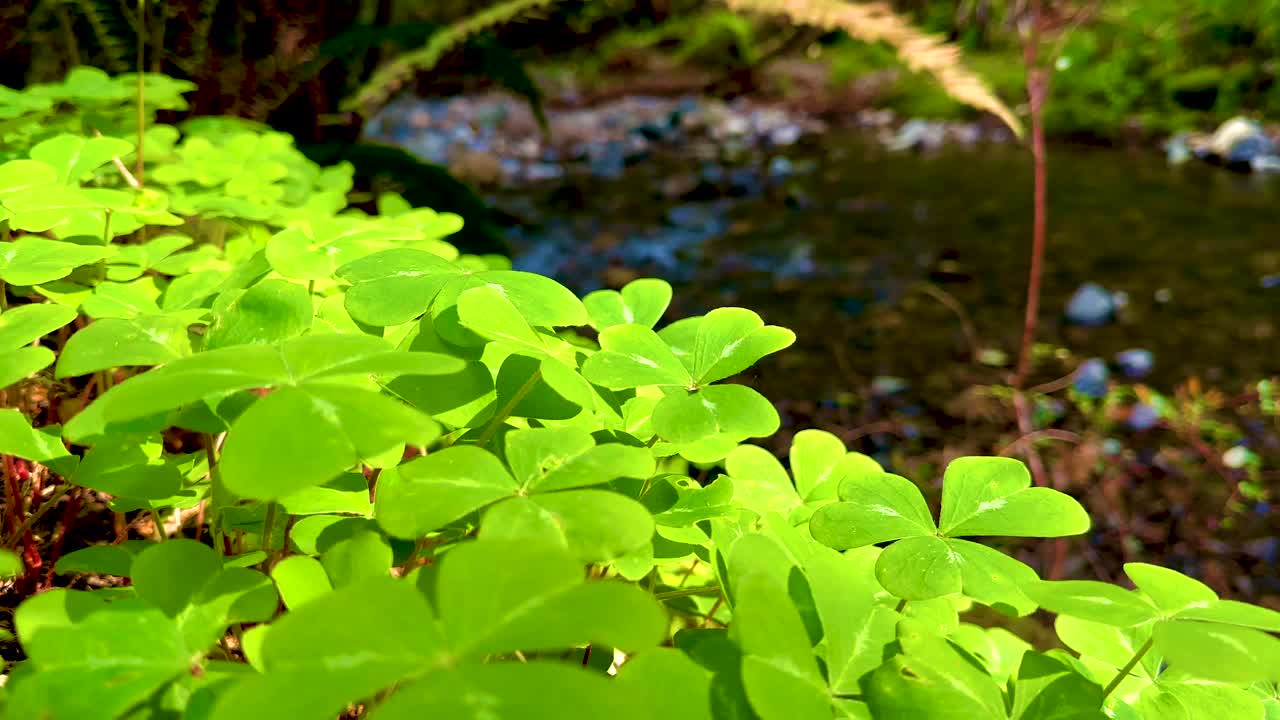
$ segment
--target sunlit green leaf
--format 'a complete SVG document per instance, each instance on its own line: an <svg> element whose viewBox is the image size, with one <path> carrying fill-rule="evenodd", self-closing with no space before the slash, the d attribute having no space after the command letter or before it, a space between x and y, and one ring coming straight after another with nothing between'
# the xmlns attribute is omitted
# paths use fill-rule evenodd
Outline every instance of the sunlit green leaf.
<svg viewBox="0 0 1280 720"><path fill-rule="evenodd" d="M1156 619L1159 613L1158 609L1137 593L1109 584L1093 581L1038 581L1024 584L1022 589L1030 598L1045 609L1058 614L1120 627L1130 627Z"/></svg>
<svg viewBox="0 0 1280 720"><path fill-rule="evenodd" d="M1034 652L1024 654L1013 684L1013 707L1010 717L1016 720L1101 720L1108 717L1102 710L1103 699L1102 688L1074 672L1072 668L1049 656Z"/></svg>
<svg viewBox="0 0 1280 720"><path fill-rule="evenodd" d="M950 536L987 536L1050 537L1079 534L1088 530L1090 521L1083 508L1073 498L1052 489L1031 487L1031 477L1025 466L1015 459L994 457L965 457L954 460L947 466L943 484L943 497L940 527L943 534Z"/></svg>
<svg viewBox="0 0 1280 720"><path fill-rule="evenodd" d="M1249 628L1193 621L1168 621L1157 624L1153 635L1156 649L1161 652L1171 667L1204 679L1237 684L1280 680L1280 640L1263 632Z"/></svg>
<svg viewBox="0 0 1280 720"><path fill-rule="evenodd" d="M7 550L0 550L0 579L8 579L22 574L24 570L24 566L22 560L14 552Z"/></svg>
<svg viewBox="0 0 1280 720"><path fill-rule="evenodd" d="M104 318L91 323L70 337L59 356L55 371L56 377L73 377L111 368L163 364L190 355L192 351L186 323L177 317L162 315L140 315L129 319L115 318Z"/></svg>
<svg viewBox="0 0 1280 720"><path fill-rule="evenodd" d="M323 596L332 591L332 586L325 568L316 558L305 555L294 555L283 559L272 568L271 574L283 601L290 610L295 610L309 602Z"/></svg>
<svg viewBox="0 0 1280 720"><path fill-rule="evenodd" d="M909 620L904 620L899 627L899 640L904 654L896 656L873 672L867 684L866 697L874 717L922 717L946 719L993 720L1006 718L1004 702L1000 689L991 678L969 662L946 641Z"/></svg>
<svg viewBox="0 0 1280 720"><path fill-rule="evenodd" d="M311 295L304 286L283 280L262 280L244 291L237 291L220 296L214 303L212 319L205 335L204 348L208 350L237 345L275 343L299 336L310 328L314 317Z"/></svg>
<svg viewBox="0 0 1280 720"><path fill-rule="evenodd" d="M265 500L280 499L305 488L330 482L361 460L371 458L401 443L428 445L439 435L439 427L425 415L387 396L362 389L320 384L282 387L254 403L236 419L228 433L219 465L226 488L243 497Z"/></svg>
<svg viewBox="0 0 1280 720"><path fill-rule="evenodd" d="M629 283L620 290L597 290L582 298L590 316L592 325L599 331L617 325L634 324L652 328L657 324L669 305L672 295L671 286L664 280L653 278L642 278Z"/></svg>
<svg viewBox="0 0 1280 720"><path fill-rule="evenodd" d="M936 532L932 517L922 495L914 483L902 477L886 473L868 473L848 476L839 485L839 496L842 502L824 506L815 513L809 524L816 539L838 550L905 538L932 535Z"/></svg>
<svg viewBox="0 0 1280 720"><path fill-rule="evenodd" d="M375 506L375 516L379 524L392 536L409 539L420 537L502 498L514 495L519 486L496 457L484 450L473 446L454 446L413 460L398 467L384 471L380 476Z"/></svg>
<svg viewBox="0 0 1280 720"><path fill-rule="evenodd" d="M117 158L132 152L134 144L126 140L110 137L86 137L64 133L34 145L30 151L30 157L56 168L58 182L74 185L79 184L85 175Z"/></svg>
<svg viewBox="0 0 1280 720"><path fill-rule="evenodd" d="M111 255L113 250L109 247L80 245L32 236L25 236L5 245L0 252L0 278L11 285L37 285L66 277L76 268L97 262Z"/></svg>
<svg viewBox="0 0 1280 720"><path fill-rule="evenodd" d="M895 596L909 600L925 600L960 592L962 588L961 557L951 549L945 539L931 536L917 536L901 540L886 548L881 554L876 565L876 576L885 589Z"/></svg>
<svg viewBox="0 0 1280 720"><path fill-rule="evenodd" d="M824 717L830 714L828 692L809 642L803 623L783 588L759 575L752 574L741 579L736 590L733 631L745 655L742 667L742 676L747 695L754 710L765 720L802 717Z"/></svg>
<svg viewBox="0 0 1280 720"><path fill-rule="evenodd" d="M400 689L370 714L371 720L415 720L419 718L490 718L494 720L594 720L605 717L623 720L640 720L651 717L637 701L639 697L621 693L605 678L584 669L565 664L545 662L505 663L486 665L468 665L446 672L437 673Z"/></svg>
<svg viewBox="0 0 1280 720"><path fill-rule="evenodd" d="M488 539L535 540L565 548L584 562L608 563L627 554L650 541L654 531L654 520L646 508L636 501L611 491L595 490L572 490L514 498L497 504L485 513L481 527L481 537Z"/></svg>

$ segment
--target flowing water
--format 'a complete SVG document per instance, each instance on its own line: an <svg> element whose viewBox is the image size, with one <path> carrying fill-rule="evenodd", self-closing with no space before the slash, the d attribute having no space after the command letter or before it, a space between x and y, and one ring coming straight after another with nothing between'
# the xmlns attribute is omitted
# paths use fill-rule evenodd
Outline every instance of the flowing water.
<svg viewBox="0 0 1280 720"><path fill-rule="evenodd" d="M516 234L517 265L547 271L580 291L618 283L634 274L666 277L676 286L676 314L700 312L718 305L740 304L798 332L793 354L805 359L782 377L762 380L771 392L818 398L848 390L849 377L896 376L914 384L925 383L946 364L967 361L973 349L958 314L933 295L916 292L922 282L942 289L970 320L979 344L1015 354L1021 327L1031 236L1031 165L1026 151L1013 145L954 148L931 154L886 151L857 137L828 135L817 145L793 150L786 159L795 172L783 180L771 177L766 159L755 160L756 178L739 166L734 198L689 191L684 200L668 197L693 183L680 180L694 171L705 177L709 165L671 158L638 164L617 180L581 179L548 191L527 190L497 200L544 227ZM1039 339L1081 355L1109 358L1122 349L1145 348L1155 354L1152 384L1168 386L1193 376L1231 387L1280 371L1280 286L1268 287L1280 264L1280 178L1242 176L1201 164L1170 169L1159 153L1058 146L1050 148L1049 232ZM1062 320L1068 297L1087 280L1128 297L1116 321L1100 328L1075 328Z"/></svg>

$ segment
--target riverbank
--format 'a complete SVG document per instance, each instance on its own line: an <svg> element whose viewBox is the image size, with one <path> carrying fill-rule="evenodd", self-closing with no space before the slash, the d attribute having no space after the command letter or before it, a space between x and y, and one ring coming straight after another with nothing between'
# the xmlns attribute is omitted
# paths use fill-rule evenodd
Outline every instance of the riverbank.
<svg viewBox="0 0 1280 720"><path fill-rule="evenodd" d="M750 79L726 83L726 76L676 64L661 54L642 53L620 68L589 72L558 65L531 69L541 94L543 116L525 99L493 88L439 97L403 96L382 109L365 128L366 137L404 147L419 158L450 168L456 176L482 187L556 181L582 172L600 178L617 178L625 167L665 152L693 156L702 161L732 163L752 152L778 152L834 130L858 130L888 149L934 152L946 146L972 146L1018 142L1000 120L933 96L946 97L929 79L894 69L868 71L840 80L837 63L796 57L778 58L752 71ZM1218 124L1205 115L1193 129L1170 133L1162 123L1151 128L1138 118L1093 132L1080 126L1048 127L1050 141L1163 153L1172 166L1196 159L1242 172L1280 172L1280 125L1236 117ZM1022 115L1026 109L1013 101L1023 92L1009 77L1010 67L984 64L1002 68L998 76L1011 105ZM921 110L926 114L903 114L900 107ZM933 97L920 103L915 95Z"/></svg>

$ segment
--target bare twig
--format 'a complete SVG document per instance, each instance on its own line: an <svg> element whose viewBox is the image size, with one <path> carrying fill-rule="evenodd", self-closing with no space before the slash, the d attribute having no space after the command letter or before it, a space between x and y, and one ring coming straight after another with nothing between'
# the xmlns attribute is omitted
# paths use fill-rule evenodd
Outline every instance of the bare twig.
<svg viewBox="0 0 1280 720"><path fill-rule="evenodd" d="M1054 429L1045 429L1025 434L1006 446L999 452L999 456L1009 456L1024 446L1035 443L1040 440L1049 439L1076 444L1082 443L1083 439L1077 434L1069 431Z"/></svg>
<svg viewBox="0 0 1280 720"><path fill-rule="evenodd" d="M922 292L932 297L949 309L958 317L971 354L971 361L977 363L980 358L982 346L976 330L968 315L961 304L954 296L931 284L923 283L916 288Z"/></svg>
<svg viewBox="0 0 1280 720"><path fill-rule="evenodd" d="M119 157L113 157L112 162L130 187L136 190L142 189L142 183L132 174ZM103 137L101 131L95 128L94 131L96 137ZM139 154L141 151L141 147L139 147Z"/></svg>

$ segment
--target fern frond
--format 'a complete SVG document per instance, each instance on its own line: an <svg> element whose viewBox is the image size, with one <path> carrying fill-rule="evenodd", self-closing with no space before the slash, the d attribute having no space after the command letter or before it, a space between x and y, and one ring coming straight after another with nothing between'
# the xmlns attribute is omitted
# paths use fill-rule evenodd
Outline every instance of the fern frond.
<svg viewBox="0 0 1280 720"><path fill-rule="evenodd" d="M132 32L123 28L128 22L119 16L118 8L99 0L80 0L78 4L80 10L88 22L102 51L107 69L115 73L125 72L131 68L129 57L134 38Z"/></svg>
<svg viewBox="0 0 1280 720"><path fill-rule="evenodd" d="M940 37L924 32L884 4L847 2L843 0L725 0L728 6L735 11L782 15L794 23L814 26L827 30L843 30L853 37L868 42L885 42L892 46L909 69L932 74L947 93L960 102L996 115L1020 137L1023 133L1022 124L980 77L963 65L960 50Z"/></svg>
<svg viewBox="0 0 1280 720"><path fill-rule="evenodd" d="M190 39L192 56L195 60L194 68L204 68L208 66L210 55L210 37L214 18L219 6L219 0L201 0L192 28Z"/></svg>
<svg viewBox="0 0 1280 720"><path fill-rule="evenodd" d="M386 102L388 98L413 78L416 73L430 70L450 50L476 35L555 4L558 0L507 0L443 28L433 34L426 44L419 49L403 54L376 71L345 105L366 115L371 114Z"/></svg>

